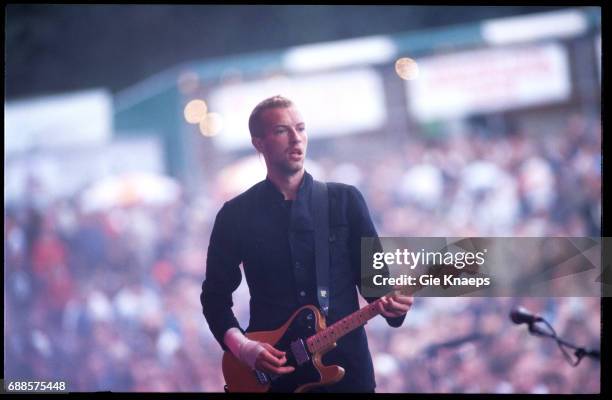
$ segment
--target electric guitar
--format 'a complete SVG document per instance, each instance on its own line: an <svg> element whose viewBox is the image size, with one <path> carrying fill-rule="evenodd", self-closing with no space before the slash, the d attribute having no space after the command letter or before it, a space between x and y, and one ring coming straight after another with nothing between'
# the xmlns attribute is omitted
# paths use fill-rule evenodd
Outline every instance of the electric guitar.
<svg viewBox="0 0 612 400"><path fill-rule="evenodd" d="M322 356L336 347L336 341L348 333L365 324L380 313L378 305L383 298L376 300L342 319L327 327L325 317L315 305L304 305L293 313L286 323L276 330L245 333L247 338L269 344L286 353L287 362L285 366L293 366L296 370L287 374L275 375L252 369L240 361L228 350L223 354L222 369L226 384L226 392L306 392L315 388L336 383L344 377L345 370L339 365L323 365ZM467 273L473 275L478 271L467 268L460 270L448 265L433 265L429 270L433 276L441 276L445 274L461 275ZM394 292L412 295L424 288L420 282L411 287L395 287ZM391 297L392 292L383 297Z"/></svg>
<svg viewBox="0 0 612 400"><path fill-rule="evenodd" d="M378 304L382 299L378 299L342 319L327 327L325 317L315 305L305 305L295 311L285 324L276 330L245 333L246 337L253 340L271 344L276 348L286 353L287 362L285 366L292 366L296 369L288 374L274 375L251 369L240 361L229 351L224 352L222 363L222 369L226 384L226 391L231 392L306 392L317 387L334 384L342 379L345 372L343 368L337 365L323 365L321 360L323 355L336 347L336 341L348 333L365 324L372 318L379 314Z"/></svg>

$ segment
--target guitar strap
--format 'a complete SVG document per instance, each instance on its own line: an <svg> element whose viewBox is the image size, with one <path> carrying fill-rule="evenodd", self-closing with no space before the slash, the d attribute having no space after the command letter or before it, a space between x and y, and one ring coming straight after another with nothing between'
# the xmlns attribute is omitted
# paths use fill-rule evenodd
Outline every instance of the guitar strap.
<svg viewBox="0 0 612 400"><path fill-rule="evenodd" d="M313 179L312 198L311 206L313 214L314 230L315 261L317 289L317 296L320 308L324 315L327 317L329 305L329 262L330 258L329 247L329 213L328 190L327 184Z"/></svg>

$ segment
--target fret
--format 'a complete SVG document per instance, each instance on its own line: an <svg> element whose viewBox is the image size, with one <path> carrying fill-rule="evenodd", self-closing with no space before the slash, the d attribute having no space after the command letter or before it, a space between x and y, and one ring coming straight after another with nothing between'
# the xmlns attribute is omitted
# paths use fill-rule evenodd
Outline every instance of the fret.
<svg viewBox="0 0 612 400"><path fill-rule="evenodd" d="M379 314L378 307L377 305L381 300L376 300L352 314L343 318L325 329L317 333L306 340L306 344L311 352L318 352L330 346L346 334L359 327L366 324L369 320Z"/></svg>

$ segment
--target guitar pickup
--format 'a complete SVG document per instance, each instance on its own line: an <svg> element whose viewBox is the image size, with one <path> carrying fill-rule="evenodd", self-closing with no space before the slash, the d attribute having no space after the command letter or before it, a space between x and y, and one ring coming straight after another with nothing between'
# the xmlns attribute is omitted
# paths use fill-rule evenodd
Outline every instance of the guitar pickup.
<svg viewBox="0 0 612 400"><path fill-rule="evenodd" d="M309 361L310 361L310 357L302 339L299 339L291 342L290 347L293 355L298 365L301 365Z"/></svg>

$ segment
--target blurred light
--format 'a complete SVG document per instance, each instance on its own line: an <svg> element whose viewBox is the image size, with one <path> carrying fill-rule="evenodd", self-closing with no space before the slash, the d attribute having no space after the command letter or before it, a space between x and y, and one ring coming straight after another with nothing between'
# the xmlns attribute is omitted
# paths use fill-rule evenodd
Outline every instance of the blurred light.
<svg viewBox="0 0 612 400"><path fill-rule="evenodd" d="M404 173L398 189L402 196L415 202L426 208L433 208L438 204L442 197L444 190L444 180L442 172L435 165L427 164L419 164L412 167Z"/></svg>
<svg viewBox="0 0 612 400"><path fill-rule="evenodd" d="M200 123L200 132L205 136L214 136L220 132L223 128L223 120L222 116L218 113L208 113L204 119Z"/></svg>
<svg viewBox="0 0 612 400"><path fill-rule="evenodd" d="M389 354L381 352L374 356L373 362L375 367L375 370L383 376L388 376L394 373L398 370L399 366L395 358Z"/></svg>
<svg viewBox="0 0 612 400"><path fill-rule="evenodd" d="M217 175L216 180L216 184L223 198L231 198L241 193L266 177L266 167L262 159L254 154L239 159L222 168Z"/></svg>
<svg viewBox="0 0 612 400"><path fill-rule="evenodd" d="M395 46L391 39L384 36L375 36L371 37L345 40L320 44L300 46L290 49L286 54L283 61L285 66L288 70L300 72L336 68L344 66L372 63L380 63L387 62L395 56L396 52Z"/></svg>
<svg viewBox="0 0 612 400"><path fill-rule="evenodd" d="M206 116L207 112L207 105L203 100L199 99L195 99L190 101L185 107L184 111L184 115L187 122L193 124L197 124L201 122Z"/></svg>
<svg viewBox="0 0 612 400"><path fill-rule="evenodd" d="M93 147L109 143L113 129L113 96L106 89L95 89L33 98L21 100L5 102L4 114L5 134L5 155L10 155L36 148L42 150L72 146Z"/></svg>
<svg viewBox="0 0 612 400"><path fill-rule="evenodd" d="M198 74L192 71L185 71L179 75L177 83L180 91L182 94L187 95L194 93L198 89L200 82Z"/></svg>
<svg viewBox="0 0 612 400"><path fill-rule="evenodd" d="M223 71L220 78L220 83L224 85L238 84L242 82L242 73L239 69L235 68L228 68L224 70Z"/></svg>
<svg viewBox="0 0 612 400"><path fill-rule="evenodd" d="M47 357L52 355L52 348L51 343L47 335L43 332L37 329L31 332L31 340L32 344L40 354L42 354Z"/></svg>
<svg viewBox="0 0 612 400"><path fill-rule="evenodd" d="M157 348L158 352L167 357L173 355L176 351L180 349L181 345L181 338L177 333L170 329L165 329L159 336L157 342Z"/></svg>
<svg viewBox="0 0 612 400"><path fill-rule="evenodd" d="M93 320L98 321L108 321L113 319L113 308L106 295L103 291L95 290L89 294L87 301L87 308L89 317Z"/></svg>
<svg viewBox="0 0 612 400"><path fill-rule="evenodd" d="M334 168L332 172L329 180L339 182L343 182L350 185L359 186L363 179L361 171L355 164L349 162L345 162L338 165Z"/></svg>
<svg viewBox="0 0 612 400"><path fill-rule="evenodd" d="M483 22L482 27L482 34L485 40L494 44L504 44L523 41L532 41L545 38L558 37L571 37L581 34L586 31L588 25L584 14L578 10L572 9L531 15L497 19Z"/></svg>
<svg viewBox="0 0 612 400"><path fill-rule="evenodd" d="M281 72L275 71L270 71L265 78L265 80L270 84L275 85L278 87L285 87L283 88L289 87L292 83L290 78L286 75Z"/></svg>
<svg viewBox="0 0 612 400"><path fill-rule="evenodd" d="M405 80L413 80L418 78L419 73L419 69L416 61L408 57L404 57L397 60L395 64L395 70L399 77Z"/></svg>

